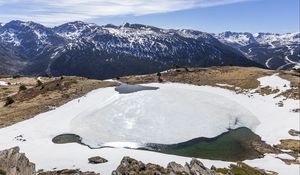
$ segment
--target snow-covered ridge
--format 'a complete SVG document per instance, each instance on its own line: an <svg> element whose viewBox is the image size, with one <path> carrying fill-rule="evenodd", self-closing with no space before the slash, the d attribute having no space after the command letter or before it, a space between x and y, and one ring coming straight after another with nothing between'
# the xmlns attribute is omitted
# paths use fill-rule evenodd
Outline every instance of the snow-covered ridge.
<svg viewBox="0 0 300 175"><path fill-rule="evenodd" d="M300 66L300 32L292 33L281 34L269 33L249 33L227 32L218 34L214 34L215 37L225 44L233 47L243 52L245 56L249 59L257 62L271 69L287 69Z"/></svg>
<svg viewBox="0 0 300 175"><path fill-rule="evenodd" d="M25 22L17 20L16 21L12 21L0 27L0 43L2 43L6 48L10 48L12 47L17 49L22 50L22 53L29 54L39 54L47 47L55 46L59 44L59 43L64 44L63 40L65 39L61 38L50 29L40 24L29 21L30 22Z"/></svg>
<svg viewBox="0 0 300 175"><path fill-rule="evenodd" d="M225 33L215 34L214 35L215 37L221 41L226 43L235 44L243 46L255 43L257 43L256 39L254 37L251 33L245 33L227 32L223 32Z"/></svg>
<svg viewBox="0 0 300 175"><path fill-rule="evenodd" d="M185 30L165 29L157 28L152 26L137 24L126 24L119 26L109 25L99 26L95 24L90 24L78 21L67 23L53 28L49 28L33 22L11 21L0 28L0 41L7 47L14 47L26 53L32 53L32 50L35 50L35 56L46 54L50 51L56 53L51 53L51 59L60 54L56 54L68 50L93 50L93 52L106 52L116 54L128 54L140 58L157 58L166 56L175 57L184 50L190 50L190 54L184 57L192 57L207 49L205 47L206 43L214 46L220 44L217 39L207 33L194 30ZM220 53L216 48L214 52L210 52L208 57L221 59Z"/></svg>
<svg viewBox="0 0 300 175"><path fill-rule="evenodd" d="M261 58L261 55L254 54L246 58L250 54L245 50L243 55L239 50L226 46L212 35L208 33L195 30L185 29L167 29L159 28L147 25L126 23L120 26L108 25L101 26L77 21L64 24L56 27L50 28L34 22L12 21L0 27L0 44L10 52L15 54L27 63L23 69L19 69L20 73L31 74L37 74L44 73L60 75L65 74L69 74L81 76L83 71L76 71L82 68L79 64L85 64L86 67L90 67L90 71L88 76L95 78L111 78L115 76L161 71L169 68L171 64L176 64L184 66L203 66L201 67L228 65L264 67L266 65L273 70L274 59L270 59L267 65L265 60L261 62L252 58ZM258 42L252 34L248 33L244 33L240 35L228 32L222 36L228 39L232 45L241 45L252 44ZM294 66L298 61L298 55L297 45L293 46L289 45L289 48L280 59L284 60L278 63L276 68L282 66ZM99 68L104 70L104 64L107 69L114 69L122 60L126 60L124 67L128 67L128 70L116 71L114 75L110 72L105 75L98 70ZM293 36L288 35L281 37L284 41ZM290 53L294 56L291 57L286 54ZM276 45L272 40L272 47ZM64 71L59 67L65 67ZM250 50L254 52L255 48ZM273 51L271 53L278 54ZM287 60L284 56L288 56Z"/></svg>
<svg viewBox="0 0 300 175"><path fill-rule="evenodd" d="M274 47L291 44L299 44L300 40L300 32L282 34L270 33L256 33L252 34L252 33L232 32L225 32L218 34L214 34L215 37L223 42L230 44L236 44L241 46L245 46L251 44L256 44L269 45L273 47Z"/></svg>

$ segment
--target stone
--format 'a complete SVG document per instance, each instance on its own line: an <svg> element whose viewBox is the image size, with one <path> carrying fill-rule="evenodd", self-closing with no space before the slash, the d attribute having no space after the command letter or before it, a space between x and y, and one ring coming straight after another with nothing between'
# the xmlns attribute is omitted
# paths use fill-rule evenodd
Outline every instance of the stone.
<svg viewBox="0 0 300 175"><path fill-rule="evenodd" d="M175 162L170 162L167 166L168 173L169 172L172 174L173 173L177 175L187 175L190 173L186 171L186 168L179 164Z"/></svg>
<svg viewBox="0 0 300 175"><path fill-rule="evenodd" d="M36 172L35 168L35 164L29 161L27 157L26 157L24 153L20 153L20 149L19 147L15 147L10 149L0 151L0 175L100 175L99 173L89 172L81 172L80 170L64 169L65 170L51 171L44 172L41 170L37 172ZM104 161L105 159L101 160Z"/></svg>
<svg viewBox="0 0 300 175"><path fill-rule="evenodd" d="M138 161L129 157L124 157L116 170L112 172L112 175L213 175L217 174L213 171L205 167L200 161L196 159L191 159L193 160L189 163L191 164L186 163L185 166L183 166L175 162L170 162L167 166L166 168L162 167L161 166L149 163L145 165L145 164L140 161Z"/></svg>
<svg viewBox="0 0 300 175"><path fill-rule="evenodd" d="M80 170L74 169L62 169L64 170L53 171L41 172L37 174L40 175L100 175L99 173L89 172L81 172Z"/></svg>
<svg viewBox="0 0 300 175"><path fill-rule="evenodd" d="M214 171L218 170L217 169L213 164L210 169Z"/></svg>
<svg viewBox="0 0 300 175"><path fill-rule="evenodd" d="M145 165L143 162L139 161L136 160L129 157L123 157L120 164L115 171L112 172L112 175L137 175L141 174L150 175L165 175L167 174L165 169L162 167L158 165L152 164L149 163Z"/></svg>
<svg viewBox="0 0 300 175"><path fill-rule="evenodd" d="M0 174L11 175L31 175L35 174L35 164L29 161L27 157L26 157L24 153L20 153L20 149L19 147L15 147L13 148L1 151L0 152Z"/></svg>
<svg viewBox="0 0 300 175"><path fill-rule="evenodd" d="M294 130L295 129L291 129L287 132L292 136L300 136L300 131Z"/></svg>
<svg viewBox="0 0 300 175"><path fill-rule="evenodd" d="M94 164L99 164L108 162L108 160L106 160L106 159L99 156L94 156L96 157L92 157L88 159L89 163Z"/></svg>

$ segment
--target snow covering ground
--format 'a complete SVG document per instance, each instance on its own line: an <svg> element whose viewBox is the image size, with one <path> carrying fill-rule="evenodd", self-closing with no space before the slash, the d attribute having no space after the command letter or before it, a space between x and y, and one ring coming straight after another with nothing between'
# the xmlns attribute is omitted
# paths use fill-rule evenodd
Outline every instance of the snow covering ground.
<svg viewBox="0 0 300 175"><path fill-rule="evenodd" d="M219 86L224 87L235 87L233 85L223 84L218 83L215 85Z"/></svg>
<svg viewBox="0 0 300 175"><path fill-rule="evenodd" d="M262 77L257 80L260 81L260 86L263 87L269 86L270 87L273 89L279 89L281 91L285 91L291 88L290 86L290 82L287 80L283 79L278 76L276 75L278 74L274 74L274 75Z"/></svg>
<svg viewBox="0 0 300 175"><path fill-rule="evenodd" d="M7 82L3 81L0 81L0 86L7 86L8 85Z"/></svg>
<svg viewBox="0 0 300 175"><path fill-rule="evenodd" d="M147 163L154 163L166 166L168 162L174 161L183 164L191 159L189 158L145 151L120 148L89 149L85 146L73 143L69 144L55 144L51 141L53 137L65 133L73 133L83 137L83 141L91 145L98 145L102 143L115 147L130 146L135 147L136 143L145 142L171 143L184 141L200 136L213 137L225 132L229 125L234 128L242 126L248 127L270 144L278 144L280 139L296 138L288 134L288 129L299 129L299 114L290 112L291 110L299 107L299 101L289 99L284 101L284 107L275 106L277 102L284 99L280 97L273 99L274 95L264 96L257 94L237 94L232 91L216 87L187 85L187 84L170 83L160 84L154 83L140 86L156 87L156 90L140 90L136 92L121 94L112 87L99 89L91 92L85 96L72 101L51 111L39 115L34 118L21 122L9 127L0 129L0 150L16 146L20 146L22 152L25 152L29 159L36 164L38 169L50 170L54 168L60 169L67 168L79 168L84 171L93 171L108 175L118 166L123 156L129 156ZM299 165L286 165L274 155L268 153L264 158L246 161L249 165L278 172L283 175L290 174L299 174ZM284 81L271 76L260 79L262 86L268 85L272 87L281 87ZM231 162L206 160L200 159L206 166L227 167ZM97 165L88 164L87 159L93 156L101 156L107 159L108 163Z"/></svg>

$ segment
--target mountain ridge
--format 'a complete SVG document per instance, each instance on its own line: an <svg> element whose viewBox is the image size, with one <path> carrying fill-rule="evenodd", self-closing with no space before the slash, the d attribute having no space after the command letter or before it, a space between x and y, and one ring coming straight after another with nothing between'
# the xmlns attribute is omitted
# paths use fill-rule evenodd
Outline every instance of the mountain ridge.
<svg viewBox="0 0 300 175"><path fill-rule="evenodd" d="M5 24L0 27L0 44L11 52L13 52L20 56L25 66L19 67L18 65L14 67L17 73L32 75L47 74L56 76L63 75L76 75L102 79L126 75L151 73L167 69L173 64L194 67L199 66L203 67L228 65L264 67L265 64L258 63L248 57L242 52L215 38L215 36L208 33L189 29L164 29L152 26L139 24L131 24L127 23L117 26L110 24L100 26L95 24L78 21L71 22L50 28L34 22L25 22L16 20ZM7 70L0 70L1 71L10 72Z"/></svg>
<svg viewBox="0 0 300 175"><path fill-rule="evenodd" d="M254 33L254 34L246 32L224 32L219 34L214 34L215 37L225 44L235 48L241 51L246 57L271 69L286 69L294 67L300 67L300 53L299 55L300 47L300 32L282 34L266 33Z"/></svg>

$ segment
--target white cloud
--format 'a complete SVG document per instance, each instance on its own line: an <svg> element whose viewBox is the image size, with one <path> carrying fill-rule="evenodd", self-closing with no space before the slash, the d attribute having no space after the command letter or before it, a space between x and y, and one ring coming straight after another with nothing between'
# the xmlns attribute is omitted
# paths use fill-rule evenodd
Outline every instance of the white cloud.
<svg viewBox="0 0 300 175"><path fill-rule="evenodd" d="M248 0L8 0L0 0L0 20L5 22L12 19L28 20L40 22L44 24L51 24L49 25L57 24L68 21L81 20L89 20L100 17L109 16L132 15L143 15L159 13L164 13L194 8L200 8L227 4L240 2Z"/></svg>

